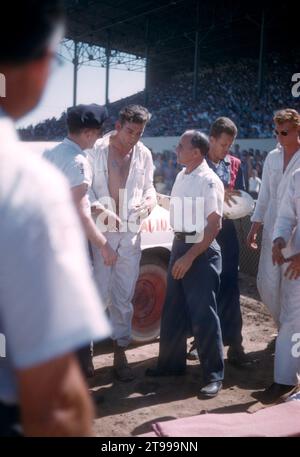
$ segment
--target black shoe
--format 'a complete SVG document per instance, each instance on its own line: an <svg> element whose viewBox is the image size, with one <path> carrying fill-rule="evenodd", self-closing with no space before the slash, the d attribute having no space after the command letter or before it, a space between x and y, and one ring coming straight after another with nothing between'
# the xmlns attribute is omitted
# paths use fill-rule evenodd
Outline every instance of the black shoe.
<svg viewBox="0 0 300 457"><path fill-rule="evenodd" d="M172 370L174 371L168 370L164 370L157 368L147 368L145 372L145 375L151 377L158 377L177 376L181 376L185 374L185 370Z"/></svg>
<svg viewBox="0 0 300 457"><path fill-rule="evenodd" d="M248 356L244 351L244 349L242 345L238 346L231 345L228 350L227 357L227 362L236 367L241 368L247 367L253 364L255 361Z"/></svg>
<svg viewBox="0 0 300 457"><path fill-rule="evenodd" d="M222 381L215 381L209 383L203 387L201 389L199 395L200 398L210 398L214 397L218 394L222 387Z"/></svg>
<svg viewBox="0 0 300 457"><path fill-rule="evenodd" d="M115 342L114 347L114 361L113 363L114 373L117 379L123 382L129 382L134 380L135 378L132 368L129 366L125 352L125 348L118 346Z"/></svg>
<svg viewBox="0 0 300 457"><path fill-rule="evenodd" d="M262 392L258 392L251 395L262 403L265 404L270 404L275 403L280 400L284 400L286 395L286 397L295 389L295 385L288 385L276 383L273 383L267 388Z"/></svg>

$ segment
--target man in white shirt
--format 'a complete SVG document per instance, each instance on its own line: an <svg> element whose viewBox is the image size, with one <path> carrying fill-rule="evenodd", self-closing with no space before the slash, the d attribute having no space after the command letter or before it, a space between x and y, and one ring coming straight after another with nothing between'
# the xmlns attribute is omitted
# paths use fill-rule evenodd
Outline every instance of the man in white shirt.
<svg viewBox="0 0 300 457"><path fill-rule="evenodd" d="M296 344L299 338L300 332L300 281L299 277L300 227L299 223L300 211L300 167L290 177L286 190L279 207L273 233L273 248L272 252L273 262L277 267L280 273L280 299L279 331L276 342L274 365L274 382L263 394L262 400L266 403L275 401L282 395L292 390L300 381L300 357L296 350ZM286 139L285 145L290 151L300 149L300 116L292 123L284 123L278 127L278 133Z"/></svg>
<svg viewBox="0 0 300 457"><path fill-rule="evenodd" d="M222 338L219 318L217 312L216 298L220 284L221 262L220 248L215 239L221 227L224 196L224 187L220 179L209 167L204 157L209 150L209 140L203 133L193 130L185 132L181 137L177 149L177 161L186 167L178 174L171 193L171 225L175 232L168 272L167 289L161 323L159 356L156 369L147 369L146 374L150 376L167 376L184 374L186 366L186 340L191 330L195 340L195 344L203 370L204 384L199 393L200 397L208 398L216 396L221 389L224 372Z"/></svg>
<svg viewBox="0 0 300 457"><path fill-rule="evenodd" d="M96 226L91 214L88 193L92 180L91 170L87 159L85 150L93 148L96 140L102 136L102 131L103 125L108 116L107 109L96 104L86 105L81 104L67 109L67 121L68 135L64 141L52 149L45 151L44 157L62 171L69 181L72 197L87 238L100 252L103 258L105 265L112 266L115 262L117 258L116 252L113 250L105 237ZM89 346L78 351L79 360L84 372L87 377L93 376L94 372L92 357L92 350Z"/></svg>
<svg viewBox="0 0 300 457"><path fill-rule="evenodd" d="M14 3L10 2L5 7L5 24L15 31L8 41L5 29L0 27L0 71L6 78L7 96L0 99L0 250L1 254L0 273L0 334L5 337L7 351L5 358L1 350L0 365L0 436L16 435L22 433L28 436L83 436L92 435L93 407L74 352L92 340L104 338L109 335L109 327L92 281L83 238L65 178L52 166L26 149L18 140L13 122L34 108L42 95L56 47L62 35L63 11L60 0L25 0L18 4L18 15Z"/></svg>
<svg viewBox="0 0 300 457"><path fill-rule="evenodd" d="M252 173L252 174L249 179L249 185L248 189L251 196L255 199L257 199L261 185L261 180L258 176L257 170L253 168Z"/></svg>
<svg viewBox="0 0 300 457"><path fill-rule="evenodd" d="M90 192L90 200L94 214L101 229L118 256L114 266L106 266L97 249L93 247L94 269L97 284L104 301L107 305L113 330L114 352L114 370L117 378L123 381L130 381L134 377L131 369L127 362L125 350L131 339L131 324L133 313L132 299L139 272L139 264L141 255L140 242L140 226L143 219L148 216L156 204L156 193L153 184L153 172L154 168L151 153L140 140L150 115L146 108L136 105L131 105L121 111L116 125L116 129L97 141L93 150L89 151L89 160L93 173L92 185ZM107 209L110 211L110 216L106 222Z"/></svg>
<svg viewBox="0 0 300 457"><path fill-rule="evenodd" d="M277 326L279 326L280 306L280 294L281 270L279 266L272 263L272 251L273 231L279 205L283 197L292 173L300 166L300 148L298 142L297 126L299 122L299 115L296 110L287 108L276 112L274 116L275 132L279 143L275 149L269 153L265 160L262 177L262 183L254 213L251 218L252 224L247 240L248 246L253 249L257 249L256 239L259 231L263 225L262 241L257 279L257 285L262 301L268 308Z"/></svg>

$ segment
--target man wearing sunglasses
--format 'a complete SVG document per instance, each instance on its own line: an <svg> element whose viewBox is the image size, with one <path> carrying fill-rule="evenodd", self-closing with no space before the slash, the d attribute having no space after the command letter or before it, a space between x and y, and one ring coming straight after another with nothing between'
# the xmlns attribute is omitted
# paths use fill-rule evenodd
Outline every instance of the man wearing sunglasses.
<svg viewBox="0 0 300 457"><path fill-rule="evenodd" d="M284 307L282 299L282 267L276 262L272 262L273 231L279 207L282 201L292 175L295 170L300 167L300 143L299 139L300 129L300 115L296 110L287 108L276 112L274 116L275 132L278 142L277 146L267 157L264 166L262 178L262 183L255 211L252 217L252 225L247 242L249 247L257 249L256 241L258 232L263 224L262 244L257 279L257 286L263 302L267 305L276 325L281 327L285 318L282 311ZM275 377L275 382L265 393L263 398L266 402L275 400L291 388L291 382L285 382L283 377ZM276 260L280 257L283 246L278 239L274 247ZM280 362L284 363L283 358Z"/></svg>

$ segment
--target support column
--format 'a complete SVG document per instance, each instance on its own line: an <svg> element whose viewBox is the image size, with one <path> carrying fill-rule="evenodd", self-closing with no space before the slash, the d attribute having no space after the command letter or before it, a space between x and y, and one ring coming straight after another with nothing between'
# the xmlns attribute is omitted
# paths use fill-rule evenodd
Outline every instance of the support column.
<svg viewBox="0 0 300 457"><path fill-rule="evenodd" d="M149 16L147 19L146 26L145 43L146 41L145 54L145 58L146 62L145 69L145 94L144 101L145 105L147 105L149 101Z"/></svg>
<svg viewBox="0 0 300 457"><path fill-rule="evenodd" d="M73 105L74 107L77 103L77 87L78 69L78 62L79 64L78 57L78 42L76 41L74 41L74 50L73 69Z"/></svg>
<svg viewBox="0 0 300 457"><path fill-rule="evenodd" d="M260 48L259 57L258 78L258 96L261 97L263 93L264 79L264 65L265 45L265 12L266 11L262 10L261 22L260 39Z"/></svg>
<svg viewBox="0 0 300 457"><path fill-rule="evenodd" d="M198 81L199 61L199 17L200 11L199 0L197 1L196 10L196 23L195 42L194 63L193 84L193 99L197 101L198 89Z"/></svg>
<svg viewBox="0 0 300 457"><path fill-rule="evenodd" d="M108 30L107 34L107 38L106 57L106 75L105 94L105 101L106 107L109 103L109 76L110 66L111 46L111 35L110 30Z"/></svg>

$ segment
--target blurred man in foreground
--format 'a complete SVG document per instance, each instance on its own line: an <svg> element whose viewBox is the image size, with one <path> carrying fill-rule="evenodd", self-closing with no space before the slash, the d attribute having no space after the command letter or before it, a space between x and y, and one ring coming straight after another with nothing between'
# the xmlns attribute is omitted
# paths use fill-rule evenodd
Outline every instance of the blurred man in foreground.
<svg viewBox="0 0 300 457"><path fill-rule="evenodd" d="M94 340L109 336L109 328L91 279L84 243L77 216L74 211L68 186L63 176L43 160L33 155L19 143L13 122L35 107L43 92L58 43L62 37L63 23L63 10L59 0L25 0L18 4L18 15L14 2L8 3L5 8L5 22L14 32L8 39L4 28L0 28L0 72L5 75L7 91L5 98L0 98L0 250L1 254L0 273L0 332L5 338L7 351L5 357L0 358L0 436L11 436L23 434L29 436L85 436L92 435L93 408L74 351Z"/></svg>

